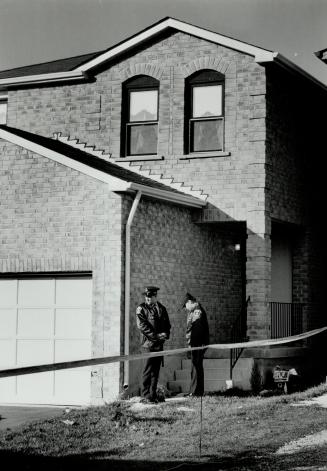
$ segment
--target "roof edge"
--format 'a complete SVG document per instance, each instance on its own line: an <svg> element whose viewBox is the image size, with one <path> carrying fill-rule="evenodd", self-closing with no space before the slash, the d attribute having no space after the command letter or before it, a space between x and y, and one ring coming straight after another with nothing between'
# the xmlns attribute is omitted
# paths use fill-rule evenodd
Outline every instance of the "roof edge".
<svg viewBox="0 0 327 471"><path fill-rule="evenodd" d="M49 73L0 79L0 89L6 89L13 87L51 83L63 81L86 80L89 74L92 76L93 69L128 51L134 47L170 28L219 44L249 55L253 56L256 62L263 65L270 62L276 62L276 64L293 71L311 81L325 90L327 90L327 86L278 52L269 50L246 43L179 20L170 17L166 17L138 33L122 41L116 45L104 51L100 51L98 55L69 71L63 72ZM322 54L325 50L315 53L322 61Z"/></svg>
<svg viewBox="0 0 327 471"><path fill-rule="evenodd" d="M257 63L264 64L268 62L273 62L288 70L290 70L296 73L309 80L321 88L325 91L327 91L327 86L318 79L314 77L299 66L294 63L281 54L277 52L272 54L272 60L267 60L264 58L258 58Z"/></svg>
<svg viewBox="0 0 327 471"><path fill-rule="evenodd" d="M82 71L76 70L71 71L59 72L41 74L15 77L3 79L0 79L0 87L4 88L14 86L22 86L39 84L46 83L50 83L63 81L67 81L86 80L88 77L86 73Z"/></svg>
<svg viewBox="0 0 327 471"><path fill-rule="evenodd" d="M167 202L178 204L195 208L202 208L206 206L207 202L193 196L179 193L169 192L161 189L150 187L133 182L130 185L129 189L136 191L141 191L143 195L166 201Z"/></svg>
<svg viewBox="0 0 327 471"><path fill-rule="evenodd" d="M171 28L225 46L256 57L257 56L264 57L266 54L268 59L273 52L256 46L254 46L249 44L205 29L170 17L168 17L143 30L135 35L130 37L91 60L76 68L75 70L88 71L100 65L129 50L135 46L153 37L167 29Z"/></svg>
<svg viewBox="0 0 327 471"><path fill-rule="evenodd" d="M144 195L157 199L163 200L167 202L195 208L202 208L207 203L195 197L180 193L168 191L151 187L120 179L100 170L91 167L83 163L73 159L63 154L50 149L40 144L35 143L8 130L0 128L0 138L12 143L37 154L84 174L104 183L108 184L110 191L117 192L124 192L137 191L141 190Z"/></svg>

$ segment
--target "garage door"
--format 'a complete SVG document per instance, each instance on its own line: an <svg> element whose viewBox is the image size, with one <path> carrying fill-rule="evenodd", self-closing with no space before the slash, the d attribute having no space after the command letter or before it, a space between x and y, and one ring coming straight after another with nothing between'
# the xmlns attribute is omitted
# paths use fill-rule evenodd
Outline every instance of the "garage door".
<svg viewBox="0 0 327 471"><path fill-rule="evenodd" d="M91 354L91 323L92 281L91 277L50 277L34 278L0 279L0 369L89 358ZM0 379L0 403L47 404L85 404L90 402L90 371L88 367L52 372L47 372Z"/></svg>

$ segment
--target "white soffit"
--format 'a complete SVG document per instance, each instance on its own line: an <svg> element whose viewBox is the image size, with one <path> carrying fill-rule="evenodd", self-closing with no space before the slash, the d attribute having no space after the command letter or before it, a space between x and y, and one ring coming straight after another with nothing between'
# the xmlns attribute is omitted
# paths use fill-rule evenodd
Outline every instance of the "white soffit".
<svg viewBox="0 0 327 471"><path fill-rule="evenodd" d="M8 86L31 85L35 85L45 83L57 82L66 81L76 81L88 79L85 73L79 70L74 70L72 71L58 72L32 75L28 75L8 78L0 79L0 86L6 87Z"/></svg>

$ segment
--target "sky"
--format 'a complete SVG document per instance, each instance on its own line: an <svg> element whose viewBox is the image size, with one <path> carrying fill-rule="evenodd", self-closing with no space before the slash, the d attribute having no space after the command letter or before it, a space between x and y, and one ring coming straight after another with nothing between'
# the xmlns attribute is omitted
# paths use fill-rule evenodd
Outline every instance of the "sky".
<svg viewBox="0 0 327 471"><path fill-rule="evenodd" d="M323 64L313 53L327 47L327 0L0 0L0 70L54 60L106 49L114 45L165 17L169 16L257 46L279 52L319 80L327 85L327 65Z"/></svg>

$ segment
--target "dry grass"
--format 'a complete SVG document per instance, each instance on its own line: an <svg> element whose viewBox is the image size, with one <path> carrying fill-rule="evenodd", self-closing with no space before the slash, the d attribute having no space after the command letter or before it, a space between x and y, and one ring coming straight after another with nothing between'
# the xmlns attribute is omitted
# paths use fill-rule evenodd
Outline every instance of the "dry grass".
<svg viewBox="0 0 327 471"><path fill-rule="evenodd" d="M22 429L13 431L8 430L0 434L0 460L10 459L10 463L19 465L20 469L46 469L67 470L73 467L96 470L165 470L169 469L222 470L283 470L292 471L317 470L327 462L327 451L322 447L288 456L279 456L274 454L278 448L292 440L327 429L327 410L314 405L309 407L292 407L292 403L327 393L327 387L322 385L301 393L267 398L227 396L222 395L203 397L201 457L199 453L200 423L200 399L186 399L182 402L169 402L141 411L132 411L130 402L124 401L106 406L71 412L55 419L34 423Z"/></svg>

